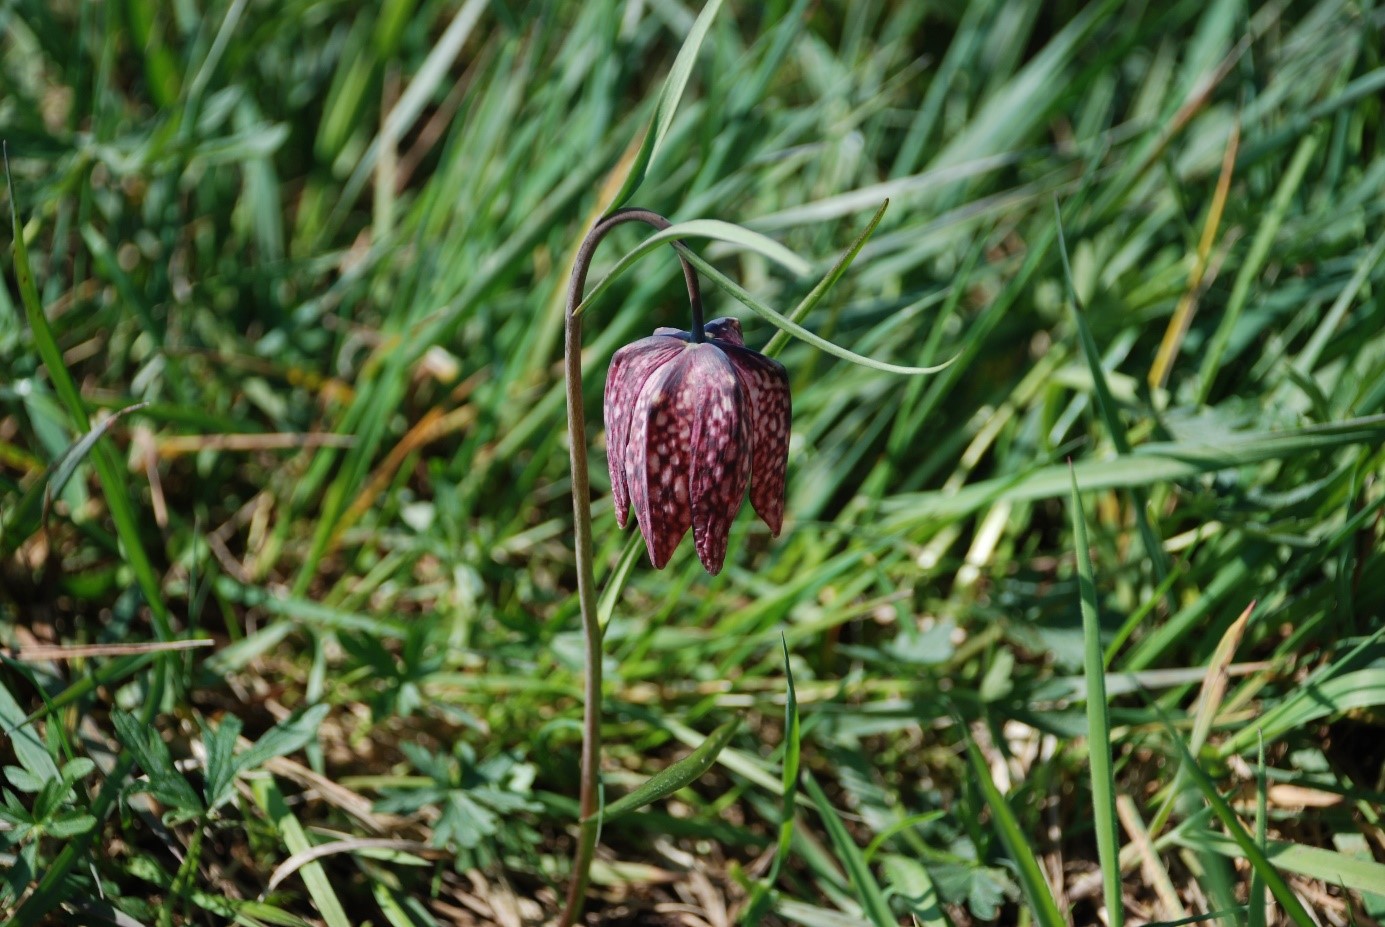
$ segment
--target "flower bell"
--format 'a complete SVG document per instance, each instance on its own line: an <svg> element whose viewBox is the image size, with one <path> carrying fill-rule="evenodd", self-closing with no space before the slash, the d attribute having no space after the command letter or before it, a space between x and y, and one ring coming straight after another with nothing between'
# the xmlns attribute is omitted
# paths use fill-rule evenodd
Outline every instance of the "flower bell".
<svg viewBox="0 0 1385 927"><path fill-rule="evenodd" d="M705 324L706 341L696 339L688 332L666 327L617 351L610 365L604 399L608 462L618 523L625 528L632 505L654 567L663 568L690 526L699 558L709 575L721 572L730 528L749 486L752 506L776 537L782 528L791 408L787 373L780 363L745 346L738 320L724 317Z"/></svg>

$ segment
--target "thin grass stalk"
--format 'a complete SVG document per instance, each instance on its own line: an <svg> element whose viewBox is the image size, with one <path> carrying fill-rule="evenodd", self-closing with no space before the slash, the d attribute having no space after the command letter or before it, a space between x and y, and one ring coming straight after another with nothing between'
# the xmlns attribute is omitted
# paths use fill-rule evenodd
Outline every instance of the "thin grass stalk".
<svg viewBox="0 0 1385 927"><path fill-rule="evenodd" d="M1256 769L1256 794L1255 843L1265 852L1268 848L1267 825L1267 782L1263 731L1258 736L1258 759ZM1247 927L1263 927L1267 924L1268 898L1264 879L1259 870L1252 869L1248 894Z"/></svg>
<svg viewBox="0 0 1385 927"><path fill-rule="evenodd" d="M568 891L559 926L570 927L581 913L599 829L599 771L602 682L602 631L597 604L593 565L594 551L581 366L582 324L576 309L580 304L594 252L608 233L622 223L639 220L661 231L671 225L667 219L646 209L628 208L610 214L592 227L579 249L570 280L565 315L564 365L574 516L574 543L580 608L584 640L584 710L579 799L580 833ZM695 341L703 340L702 306L695 269L680 255L692 311L692 334Z"/></svg>
<svg viewBox="0 0 1385 927"><path fill-rule="evenodd" d="M1105 684L1105 670L1095 587L1084 513L1075 473L1069 461L1071 488L1070 511L1074 542L1084 643L1084 667L1086 678L1086 712L1088 723L1088 747L1094 815L1095 835L1102 874L1107 925L1121 927L1124 920L1117 807L1108 699Z"/></svg>

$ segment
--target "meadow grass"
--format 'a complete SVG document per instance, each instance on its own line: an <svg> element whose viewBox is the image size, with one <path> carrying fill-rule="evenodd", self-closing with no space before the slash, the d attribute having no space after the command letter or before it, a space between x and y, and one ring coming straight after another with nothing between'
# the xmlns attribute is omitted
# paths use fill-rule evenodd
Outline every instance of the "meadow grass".
<svg viewBox="0 0 1385 927"><path fill-rule="evenodd" d="M599 416L604 367L616 348L688 313L674 253L627 226L599 251L583 314L598 611L605 626L604 820L586 920L638 924L1371 924L1385 921L1385 521L1385 151L1381 151L1385 12L1369 2L1203 2L726 3L697 48L674 64L703 7L678 1L518 4L424 0L185 3L0 2L0 128L10 171L0 310L0 916L8 923L432 925L540 923L557 916L576 844L582 669L561 363L565 287L579 241L613 201L628 200L685 226L711 317L733 314L788 367L794 399L786 527L777 540L747 511L736 521L725 571L709 579L686 543L663 572L614 524ZM778 332L741 301L782 312L838 349L898 367L949 366L923 377L860 365ZM706 773L670 792L666 770L690 755Z"/></svg>

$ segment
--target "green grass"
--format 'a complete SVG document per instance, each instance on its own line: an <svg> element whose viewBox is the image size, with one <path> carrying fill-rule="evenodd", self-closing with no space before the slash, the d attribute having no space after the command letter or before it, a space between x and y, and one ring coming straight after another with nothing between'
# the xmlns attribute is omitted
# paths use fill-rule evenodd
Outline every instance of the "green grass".
<svg viewBox="0 0 1385 927"><path fill-rule="evenodd" d="M560 362L564 288L578 242L610 203L627 200L685 224L711 316L738 315L753 347L772 342L795 390L786 529L774 540L748 511L736 521L725 571L709 580L687 542L662 573L614 525L599 422L604 366L618 346L687 317L678 262L663 244L626 263L647 235L624 227L598 253L583 314L599 611L606 624L605 804L629 812L604 822L586 915L591 923L652 923L673 909L777 925L1048 923L1224 923L1384 923L1385 525L1385 169L1381 8L1342 0L1266 5L1231 2L725 3L695 55L674 63L702 7L673 0L544 5L415 0L181 4L14 1L0 5L0 132L10 163L0 295L0 919L9 923L364 924L538 923L557 914L576 840L581 664ZM765 311L786 316L836 350L778 336Z"/></svg>

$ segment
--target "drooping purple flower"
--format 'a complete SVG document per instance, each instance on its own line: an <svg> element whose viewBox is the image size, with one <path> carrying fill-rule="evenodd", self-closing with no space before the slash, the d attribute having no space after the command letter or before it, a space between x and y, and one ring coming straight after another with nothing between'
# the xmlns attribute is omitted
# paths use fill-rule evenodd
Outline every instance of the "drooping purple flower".
<svg viewBox="0 0 1385 927"><path fill-rule="evenodd" d="M624 529L632 506L654 567L663 568L688 529L692 527L698 557L709 574L717 575L723 565L730 527L749 486L752 506L776 537L782 528L791 408L787 374L782 364L745 347L738 320L724 317L705 324L706 342L694 342L689 332L666 327L617 351L609 368L604 401L608 462L618 523Z"/></svg>

